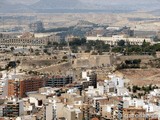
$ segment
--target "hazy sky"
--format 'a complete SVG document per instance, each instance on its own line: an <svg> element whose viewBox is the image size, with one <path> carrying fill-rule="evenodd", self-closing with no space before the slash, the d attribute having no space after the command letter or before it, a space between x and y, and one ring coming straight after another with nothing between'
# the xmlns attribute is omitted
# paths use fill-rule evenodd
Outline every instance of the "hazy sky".
<svg viewBox="0 0 160 120"><path fill-rule="evenodd" d="M17 3L30 4L34 3L40 0L6 0L12 3Z"/></svg>
<svg viewBox="0 0 160 120"><path fill-rule="evenodd" d="M129 4L135 3L139 4L140 3L150 3L157 2L155 3L160 2L160 0L133 0L131 3L131 0L80 0L78 1L85 2L100 3L109 4L107 3L113 4L111 3L119 4L128 3L126 4L130 3ZM12 3L17 3L30 4L34 3L40 0L6 0ZM67 3L67 0L66 1Z"/></svg>

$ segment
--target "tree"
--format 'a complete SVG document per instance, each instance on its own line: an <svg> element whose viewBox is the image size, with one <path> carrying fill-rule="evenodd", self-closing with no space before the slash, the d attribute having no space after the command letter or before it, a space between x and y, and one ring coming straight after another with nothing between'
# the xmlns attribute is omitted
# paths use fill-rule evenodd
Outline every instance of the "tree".
<svg viewBox="0 0 160 120"><path fill-rule="evenodd" d="M44 49L43 51L44 53L48 53L48 49Z"/></svg>
<svg viewBox="0 0 160 120"><path fill-rule="evenodd" d="M13 47L10 48L12 52L13 51L16 49Z"/></svg>
<svg viewBox="0 0 160 120"><path fill-rule="evenodd" d="M57 59L56 55L55 57L54 55L54 59Z"/></svg>
<svg viewBox="0 0 160 120"><path fill-rule="evenodd" d="M125 41L124 40L120 40L119 42L118 40L118 44L117 42L118 46L124 47L122 46L125 46Z"/></svg>
<svg viewBox="0 0 160 120"><path fill-rule="evenodd" d="M121 53L123 50L123 48L122 47L114 47L112 50L112 52L119 53L117 52Z"/></svg>
<svg viewBox="0 0 160 120"><path fill-rule="evenodd" d="M62 59L65 60L69 57L66 56L63 56Z"/></svg>
<svg viewBox="0 0 160 120"><path fill-rule="evenodd" d="M150 84L148 89L149 89L150 92L152 89L152 84Z"/></svg>
<svg viewBox="0 0 160 120"><path fill-rule="evenodd" d="M72 46L71 49L73 53L78 53L78 47L76 46Z"/></svg>
<svg viewBox="0 0 160 120"><path fill-rule="evenodd" d="M129 92L131 92L131 87L129 85L128 88Z"/></svg>
<svg viewBox="0 0 160 120"><path fill-rule="evenodd" d="M47 46L52 46L52 45L51 41L48 41Z"/></svg>
<svg viewBox="0 0 160 120"><path fill-rule="evenodd" d="M145 38L142 44L142 48L145 48L150 46L150 43L148 42L146 42Z"/></svg>
<svg viewBox="0 0 160 120"><path fill-rule="evenodd" d="M35 54L36 56L40 55L39 51L36 51Z"/></svg>
<svg viewBox="0 0 160 120"><path fill-rule="evenodd" d="M133 64L140 64L141 63L141 59L134 59L133 62Z"/></svg>
<svg viewBox="0 0 160 120"><path fill-rule="evenodd" d="M29 49L30 53L33 53L34 52L33 48L31 48Z"/></svg>
<svg viewBox="0 0 160 120"><path fill-rule="evenodd" d="M15 61L19 64L20 64L20 60Z"/></svg>

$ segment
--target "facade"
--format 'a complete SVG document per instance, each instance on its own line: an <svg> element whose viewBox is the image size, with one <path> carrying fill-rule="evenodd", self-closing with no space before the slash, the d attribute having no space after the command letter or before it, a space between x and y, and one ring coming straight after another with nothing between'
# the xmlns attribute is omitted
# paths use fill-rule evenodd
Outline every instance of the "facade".
<svg viewBox="0 0 160 120"><path fill-rule="evenodd" d="M52 42L50 43L56 42L60 43L61 41L61 37L57 35L53 34L49 36L48 37L48 41Z"/></svg>
<svg viewBox="0 0 160 120"><path fill-rule="evenodd" d="M0 80L0 98L4 98L7 97L8 87L7 83L8 85L8 80L7 79L5 80ZM6 91L5 92L5 90L6 90Z"/></svg>
<svg viewBox="0 0 160 120"><path fill-rule="evenodd" d="M83 116L82 111L79 109L77 109L71 106L68 106L64 108L64 114L66 119L69 120L82 120L83 118L82 119Z"/></svg>
<svg viewBox="0 0 160 120"><path fill-rule="evenodd" d="M0 98L4 98L8 96L8 77L6 72L2 72L2 75L0 79Z"/></svg>
<svg viewBox="0 0 160 120"><path fill-rule="evenodd" d="M59 118L65 117L64 116L63 112L64 104L56 100L52 100L52 102L48 103L46 106L46 113L45 111L46 115L46 120L57 120Z"/></svg>
<svg viewBox="0 0 160 120"><path fill-rule="evenodd" d="M46 81L46 82L45 86L48 87L60 87L64 86L68 84L71 84L73 81L73 77L69 76L63 77L65 76L53 76L52 78L48 78Z"/></svg>
<svg viewBox="0 0 160 120"><path fill-rule="evenodd" d="M22 46L24 47L31 46L42 46L47 45L48 41L46 39L42 38L23 38L25 39L21 38L10 38L6 39L0 39L0 45L11 46L16 46L14 47L18 46Z"/></svg>
<svg viewBox="0 0 160 120"><path fill-rule="evenodd" d="M8 80L8 97L14 96L19 97L19 82L15 80Z"/></svg>
<svg viewBox="0 0 160 120"><path fill-rule="evenodd" d="M130 120L146 120L145 115L146 117L146 113L145 109L141 108L137 108L131 107L129 108L124 108L123 111L123 120L129 119Z"/></svg>
<svg viewBox="0 0 160 120"><path fill-rule="evenodd" d="M38 91L40 89L38 88L44 87L44 79L42 78L31 78L27 79L20 81L20 96L25 96L26 94L25 93L34 91Z"/></svg>
<svg viewBox="0 0 160 120"><path fill-rule="evenodd" d="M45 107L45 119L48 120L62 120L60 119L65 120L63 119L70 120L82 120L82 114L81 110L73 107L74 106L69 106L69 105L67 106L58 99L56 98L52 98L48 101L50 102L46 104Z"/></svg>
<svg viewBox="0 0 160 120"><path fill-rule="evenodd" d="M84 81L80 84L82 84L82 89L88 88L88 87L93 85L91 81Z"/></svg>
<svg viewBox="0 0 160 120"><path fill-rule="evenodd" d="M5 108L3 110L3 116L6 117L17 117L23 114L23 101L11 100L12 101L8 101L5 105Z"/></svg>
<svg viewBox="0 0 160 120"><path fill-rule="evenodd" d="M123 26L125 27L111 26L106 28L103 27L95 28L92 30L88 32L87 33L88 36L92 36L101 35L109 37L113 35L116 35L123 34L127 36L134 36L134 30L130 30L132 29L129 27Z"/></svg>
<svg viewBox="0 0 160 120"><path fill-rule="evenodd" d="M82 78L84 81L82 83L83 89L88 88L88 86L94 86L92 87L97 88L97 74L95 72L91 71L83 71L82 74Z"/></svg>
<svg viewBox="0 0 160 120"><path fill-rule="evenodd" d="M19 80L15 81L17 80L9 80L8 85L8 95L9 97L14 96L21 97L25 97L27 92L37 91L40 89L38 88L44 87L44 79L42 78L27 78L29 79Z"/></svg>
<svg viewBox="0 0 160 120"><path fill-rule="evenodd" d="M5 39L10 38L15 38L16 36L16 34L10 33L0 33L0 38L7 38Z"/></svg>
<svg viewBox="0 0 160 120"><path fill-rule="evenodd" d="M52 104L48 104L46 107L46 120L56 120L57 119L56 112L56 103L55 102Z"/></svg>
<svg viewBox="0 0 160 120"><path fill-rule="evenodd" d="M92 41L90 40L94 41L98 40L103 41L107 44L112 45L117 45L118 41L123 40L126 42L130 43L132 45L142 45L145 39L146 42L152 43L152 40L149 38L140 38L126 37L122 35L114 35L111 37L107 37L99 36L93 37L95 36L88 36L86 37L87 41Z"/></svg>
<svg viewBox="0 0 160 120"><path fill-rule="evenodd" d="M18 47L19 46L27 47L30 46L28 47L35 46L44 46L48 44L48 42L52 42L50 43L56 42L60 42L61 39L60 36L57 35L53 33L34 33L26 32L21 35L12 35L11 33L9 34L0 34L0 47L2 48L8 46Z"/></svg>
<svg viewBox="0 0 160 120"><path fill-rule="evenodd" d="M89 79L89 81L91 81L93 87L96 88L97 88L97 74L93 72L92 73L88 75Z"/></svg>

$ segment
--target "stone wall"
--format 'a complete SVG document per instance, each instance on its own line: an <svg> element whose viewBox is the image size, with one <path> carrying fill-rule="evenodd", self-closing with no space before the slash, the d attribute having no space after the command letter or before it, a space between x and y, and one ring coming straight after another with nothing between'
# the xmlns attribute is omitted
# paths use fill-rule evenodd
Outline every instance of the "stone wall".
<svg viewBox="0 0 160 120"><path fill-rule="evenodd" d="M114 57L110 55L92 55L86 54L84 55L85 54L78 56L78 58L74 60L74 67L85 67L89 68L94 67L109 66L113 64L114 62Z"/></svg>

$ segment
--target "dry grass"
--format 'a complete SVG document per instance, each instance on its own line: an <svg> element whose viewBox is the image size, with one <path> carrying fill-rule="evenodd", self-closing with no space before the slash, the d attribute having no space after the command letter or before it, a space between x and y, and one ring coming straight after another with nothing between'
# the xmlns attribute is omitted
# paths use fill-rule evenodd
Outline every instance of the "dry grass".
<svg viewBox="0 0 160 120"><path fill-rule="evenodd" d="M151 84L160 86L160 69L144 69L146 70L142 69L137 69L139 70L134 69L131 69L127 70L122 70L118 72L121 72L125 77L126 78L130 80L129 84L136 85L140 86L147 85Z"/></svg>

